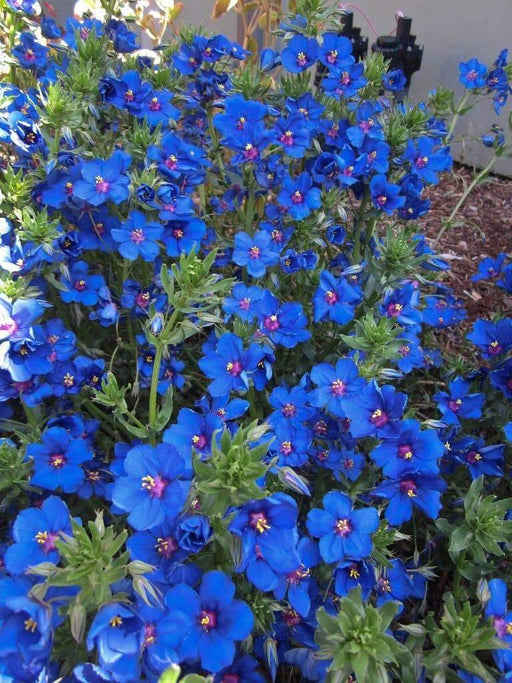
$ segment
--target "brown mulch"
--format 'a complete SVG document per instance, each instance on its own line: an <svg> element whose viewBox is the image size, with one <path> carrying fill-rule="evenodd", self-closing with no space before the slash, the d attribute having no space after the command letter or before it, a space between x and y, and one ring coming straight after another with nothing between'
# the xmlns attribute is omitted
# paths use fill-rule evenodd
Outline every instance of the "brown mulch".
<svg viewBox="0 0 512 683"><path fill-rule="evenodd" d="M512 179L492 175L489 181L474 188L455 220L464 223L446 231L435 250L450 263L451 269L443 279L463 301L468 314L468 323L472 323L477 317L489 317L499 306L503 312L512 313L512 297L506 295L504 290L487 281L473 282L470 277L476 273L480 261L487 256L494 257L503 251L512 254ZM431 209L420 223L425 236L433 240L460 197L473 178L473 169L458 164L452 174L443 178L439 185L430 189Z"/></svg>

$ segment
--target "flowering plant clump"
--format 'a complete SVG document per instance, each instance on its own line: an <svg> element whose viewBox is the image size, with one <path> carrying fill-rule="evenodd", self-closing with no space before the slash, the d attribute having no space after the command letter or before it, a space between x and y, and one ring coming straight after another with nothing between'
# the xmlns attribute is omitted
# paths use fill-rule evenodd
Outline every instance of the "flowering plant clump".
<svg viewBox="0 0 512 683"><path fill-rule="evenodd" d="M497 312L461 330L466 313L444 278L449 265L425 242L418 220L430 210L425 190L451 169L450 147L455 119L472 99L492 97L498 114L509 95L512 70L503 51L490 69L473 59L461 66L462 102L440 89L424 104L398 103L393 93L404 86L403 73L389 72L380 54L355 63L349 39L337 34L339 15L316 0L297 0L297 13L281 20L282 51L264 50L259 59L224 36L207 36L188 29L158 52L137 51L137 37L123 21L115 1L104 5L106 19L70 19L62 31L50 17L39 20L33 0L3 0L7 74L0 90L0 482L2 517L0 597L0 679L15 682L173 681L243 683L300 679L315 681L506 681L512 674L512 618L506 598L512 536L510 465L512 374L512 320ZM512 263L504 255L481 262L476 278L494 280L501 291L512 293ZM460 342L458 354L443 349L443 331L450 326ZM503 138L491 143L500 155L509 143Z"/></svg>

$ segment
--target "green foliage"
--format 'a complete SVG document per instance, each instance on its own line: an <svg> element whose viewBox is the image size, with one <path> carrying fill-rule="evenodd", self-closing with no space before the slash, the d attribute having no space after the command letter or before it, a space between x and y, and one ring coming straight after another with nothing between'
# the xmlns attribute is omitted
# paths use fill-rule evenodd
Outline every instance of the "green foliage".
<svg viewBox="0 0 512 683"><path fill-rule="evenodd" d="M61 537L56 543L61 556L61 566L48 562L31 567L29 572L45 579L44 583L36 584L32 590L33 595L41 600L52 586L65 587L79 587L79 592L70 599L71 604L69 610L71 630L76 640L80 643L84 634L87 614L96 610L114 597L112 585L128 577L132 579L134 590L150 605L150 596L154 601L158 601L158 595L152 585L144 575L154 570L152 566L140 561L129 561L128 551L121 551L128 536L126 528L117 534L113 526L105 527L102 512L98 512L94 521L89 521L86 528L72 519L72 536L61 533ZM115 599L123 599L123 594L116 594Z"/></svg>
<svg viewBox="0 0 512 683"><path fill-rule="evenodd" d="M405 658L411 659L405 647L386 632L394 618L398 609L398 603L390 601L378 608L366 604L362 601L360 588L353 590L345 597L340 600L338 615L329 615L322 607L316 612L319 626L315 634L315 640L319 647L317 655L320 660L332 660L328 670L327 682L343 681L342 675L349 676L355 675L358 683L388 683L391 670L397 671L399 662Z"/></svg>
<svg viewBox="0 0 512 683"><path fill-rule="evenodd" d="M359 368L360 374L367 377L374 377L378 370L385 365L385 362L399 357L399 350L403 344L403 340L396 339L402 330L391 318L383 317L376 320L373 311L369 310L365 316L355 321L354 327L355 335L339 335L349 348L365 351L365 359Z"/></svg>
<svg viewBox="0 0 512 683"><path fill-rule="evenodd" d="M0 512L6 510L15 498L28 488L28 481L30 477L32 466L30 460L25 459L25 449L18 447L11 442L7 441L0 442Z"/></svg>
<svg viewBox="0 0 512 683"><path fill-rule="evenodd" d="M189 674L180 679L181 669L178 665L172 665L158 678L158 683L209 683L214 680L211 676L205 677L196 674Z"/></svg>
<svg viewBox="0 0 512 683"><path fill-rule="evenodd" d="M464 519L463 523L452 524L444 518L438 520L437 525L450 540L448 549L459 571L463 576L473 579L493 569L494 565L488 563L487 554L499 557L503 557L505 553L499 544L512 541L512 520L505 519L506 514L512 506L512 499L499 499L493 494L482 496L485 477L481 476L473 481L464 499Z"/></svg>
<svg viewBox="0 0 512 683"><path fill-rule="evenodd" d="M458 608L452 596L449 596L445 604L442 617L438 626L432 615L427 616L424 623L423 635L428 637L433 646L424 659L424 665L427 672L436 682L442 683L447 680L454 680L452 666L460 668L477 676L487 683L492 683L496 680L488 667L481 661L481 657L476 653L503 647L504 643L495 637L495 629L490 625L480 625L481 615L472 613L470 602L465 602L462 609Z"/></svg>
<svg viewBox="0 0 512 683"><path fill-rule="evenodd" d="M245 427L241 427L232 437L228 429L223 430L219 446L212 440L212 455L206 462L202 462L199 456L194 457L194 468L197 478L197 490L201 504L201 510L210 515L221 515L228 507L241 505L250 500L262 498L266 492L257 484L257 480L264 476L268 469L267 465L263 463L262 458L268 450L269 442L253 446L249 444L259 441L269 429L267 425L258 425L256 421Z"/></svg>

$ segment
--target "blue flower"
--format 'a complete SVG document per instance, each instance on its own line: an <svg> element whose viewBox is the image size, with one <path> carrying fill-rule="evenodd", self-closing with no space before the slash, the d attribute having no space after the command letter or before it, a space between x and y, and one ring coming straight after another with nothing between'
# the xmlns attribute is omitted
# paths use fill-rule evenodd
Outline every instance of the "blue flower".
<svg viewBox="0 0 512 683"><path fill-rule="evenodd" d="M324 561L328 563L343 561L347 558L358 560L368 557L372 550L372 544L370 534L376 531L379 525L379 516L377 510L373 508L366 508L354 510L351 499L340 491L332 491L324 496L323 501L324 509L314 508L308 512L306 525L310 534L319 539L319 550Z"/></svg>
<svg viewBox="0 0 512 683"><path fill-rule="evenodd" d="M307 69L315 63L318 53L318 44L315 38L307 38L301 35L295 35L289 42L281 54L282 65L291 73L299 73Z"/></svg>
<svg viewBox="0 0 512 683"><path fill-rule="evenodd" d="M426 136L422 136L415 141L409 140L403 156L404 159L410 162L411 166L411 171L428 183L434 184L438 184L438 173L449 169L452 164L452 158L449 152L449 147L436 148L437 146L436 141Z"/></svg>
<svg viewBox="0 0 512 683"><path fill-rule="evenodd" d="M320 275L320 280L319 285L315 292L313 300L314 316L314 321L319 322L326 319L337 323L343 325L353 319L355 312L355 306L361 299L362 293L360 289L349 284L344 277L336 278L328 271L322 271Z"/></svg>
<svg viewBox="0 0 512 683"><path fill-rule="evenodd" d="M477 393L469 394L470 384L459 377L449 383L449 393L444 391L435 393L433 398L437 403L438 407L442 414L443 420L446 424L459 424L461 418L468 419L475 419L481 417L482 413L482 408L485 401L485 395L481 393Z"/></svg>
<svg viewBox="0 0 512 683"><path fill-rule="evenodd" d="M309 400L308 394L304 388L297 386L290 389L285 386L275 387L270 394L268 400L270 404L275 410L269 417L269 421L273 423L277 420L303 421L309 418L314 414L314 410L308 406Z"/></svg>
<svg viewBox="0 0 512 683"><path fill-rule="evenodd" d="M103 35L103 26L100 20L92 19L85 19L82 21L72 18L67 18L65 27L66 31L63 37L64 42L67 42L68 46L75 50L77 49L77 36L82 41L86 41L91 33L94 33L98 37Z"/></svg>
<svg viewBox="0 0 512 683"><path fill-rule="evenodd" d="M502 391L506 398L512 399L512 359L508 359L501 364L495 367L489 374L489 378L493 386Z"/></svg>
<svg viewBox="0 0 512 683"><path fill-rule="evenodd" d="M211 448L211 443L214 432L223 429L223 423L219 416L211 413L204 416L188 408L182 408L179 413L177 423L172 425L164 433L164 442L173 444L178 450L181 456L185 461L187 468L191 468L192 448L199 452L202 456L206 456L209 452Z"/></svg>
<svg viewBox="0 0 512 683"><path fill-rule="evenodd" d="M354 59L352 55L352 43L350 39L335 33L323 33L322 44L319 49L318 55L318 59L330 72L337 72L354 63Z"/></svg>
<svg viewBox="0 0 512 683"><path fill-rule="evenodd" d="M367 84L367 79L363 76L364 70L364 64L360 62L353 64L349 64L343 67L342 70L329 73L328 77L323 79L323 83L325 94L339 100L352 97L362 88Z"/></svg>
<svg viewBox="0 0 512 683"><path fill-rule="evenodd" d="M200 659L202 668L215 673L228 666L235 660L235 642L245 639L252 631L254 620L251 610L245 602L234 598L235 586L231 579L223 572L214 570L204 574L198 593L186 584L182 583L171 589L167 594L165 600L168 609L172 610L171 616L184 616L190 622L190 630L178 652L186 660Z"/></svg>
<svg viewBox="0 0 512 683"><path fill-rule="evenodd" d="M393 434L397 421L401 418L407 402L407 394L396 392L394 387L390 385L379 387L374 379L352 400L345 403L343 407L346 416L350 421L350 432L356 438L368 436L386 437Z"/></svg>
<svg viewBox="0 0 512 683"><path fill-rule="evenodd" d="M261 334L270 338L274 343L279 344L287 348L292 348L311 337L311 332L307 329L307 319L300 304L287 302L282 305L269 291L265 291L263 298L257 305L257 310L260 323L260 328Z"/></svg>
<svg viewBox="0 0 512 683"><path fill-rule="evenodd" d="M487 67L483 64L479 62L475 57L466 62L459 63L460 76L459 74L459 80L465 88L471 89L475 89L483 87L486 85L486 81Z"/></svg>
<svg viewBox="0 0 512 683"><path fill-rule="evenodd" d="M135 446L128 452L124 461L125 476L118 477L114 484L112 498L114 505L122 511L128 512L128 522L137 530L150 529L167 521L172 522L178 515L185 502L191 482L185 480L185 462L173 445L165 443L153 447L149 445Z"/></svg>
<svg viewBox="0 0 512 683"><path fill-rule="evenodd" d="M254 310L255 303L261 300L263 296L263 291L260 287L254 286L248 286L243 283L236 283L233 288L230 296L225 297L223 304L224 311L229 315L236 315L242 320L248 322L254 320L256 313Z"/></svg>
<svg viewBox="0 0 512 683"><path fill-rule="evenodd" d="M405 197L400 195L401 187L397 185L388 182L385 174L377 174L370 180L370 191L372 202L376 208L383 211L388 214L392 214L394 210L402 207L405 203Z"/></svg>
<svg viewBox="0 0 512 683"><path fill-rule="evenodd" d="M470 278L474 282L484 280L497 278L501 275L505 264L506 254L501 252L496 258L488 257L483 258L479 263L477 273Z"/></svg>
<svg viewBox="0 0 512 683"><path fill-rule="evenodd" d="M512 669L512 652L510 649L512 642L512 612L508 611L507 600L507 587L505 582L500 579L491 579L488 584L490 596L485 608L485 617L491 617L493 626L497 637L504 642L505 648L493 651L493 656L498 668L502 671L507 671Z"/></svg>
<svg viewBox="0 0 512 683"><path fill-rule="evenodd" d="M377 598L377 605L380 606L389 601L403 601L413 595L414 591L414 583L405 566L401 560L394 558L391 562L391 567L385 568L377 580L375 587Z"/></svg>
<svg viewBox="0 0 512 683"><path fill-rule="evenodd" d="M183 253L186 254L190 253L193 249L197 250L206 233L206 225L202 219L195 217L185 217L171 220L166 224L162 240L166 248L167 254L172 257L176 257Z"/></svg>
<svg viewBox="0 0 512 683"><path fill-rule="evenodd" d="M301 114L297 113L285 119L281 118L276 123L276 136L275 140L278 145L282 147L284 152L289 156L295 158L302 158L310 144L310 131L305 117Z"/></svg>
<svg viewBox="0 0 512 683"><path fill-rule="evenodd" d="M382 84L385 90L392 92L400 92L406 87L407 83L407 79L402 69L396 69L386 73L382 77Z"/></svg>
<svg viewBox="0 0 512 683"><path fill-rule="evenodd" d="M122 224L120 228L111 230L111 234L114 240L119 243L118 250L121 255L125 258L132 261L141 256L143 260L149 262L154 261L159 252L159 246L157 240L162 237L163 227L157 223L148 223L145 214L139 211L131 211L126 222Z"/></svg>
<svg viewBox="0 0 512 683"><path fill-rule="evenodd" d="M325 408L338 417L345 417L344 409L348 403L356 399L366 385L365 380L359 376L357 368L353 361L347 358L337 360L335 367L327 363L321 363L313 367L311 373L311 380L319 387L310 393L310 403L315 406Z"/></svg>
<svg viewBox="0 0 512 683"><path fill-rule="evenodd" d="M296 220L302 220L310 215L311 211L321 207L321 193L319 189L311 187L312 183L308 173L302 173L295 178L287 174L283 181L283 187L276 200L289 211L290 216Z"/></svg>
<svg viewBox="0 0 512 683"><path fill-rule="evenodd" d="M263 675L257 671L258 665L258 661L249 655L243 655L234 661L232 664L218 672L214 679L214 683L265 683L265 679Z"/></svg>
<svg viewBox="0 0 512 683"><path fill-rule="evenodd" d="M199 361L199 366L206 376L213 380L208 387L209 393L215 397L224 396L234 390L246 391L249 387L249 380L251 373L255 371L259 363L265 355L265 350L260 346L254 343L250 345L248 349L244 350L242 339L233 333L225 333L218 340L215 351L209 353Z"/></svg>
<svg viewBox="0 0 512 683"><path fill-rule="evenodd" d="M375 571L371 563L363 561L346 560L338 564L334 572L334 578L335 580L334 589L337 594L341 596L345 596L354 588L360 587L362 591L362 595L364 599L368 598L375 585Z"/></svg>
<svg viewBox="0 0 512 683"><path fill-rule="evenodd" d="M287 466L296 467L303 465L308 460L308 452L312 439L312 432L299 424L293 424L290 420L282 419L273 420L273 428L276 439L272 443L270 449L271 453L276 455L277 459L277 465L281 467Z"/></svg>
<svg viewBox="0 0 512 683"><path fill-rule="evenodd" d="M77 180L73 187L73 196L83 200L94 207L109 201L119 204L128 198L130 180L125 171L130 167L131 157L123 151L115 151L107 161L100 159L82 163L80 170L81 174L81 180Z"/></svg>
<svg viewBox="0 0 512 683"><path fill-rule="evenodd" d="M1 673L9 673L8 681L36 681L39 673L50 654L52 643L52 633L51 612L48 605L30 598L28 594L32 586L30 582L22 577L11 578L7 577L0 579L0 656L2 660L2 667L0 676L4 677Z"/></svg>
<svg viewBox="0 0 512 683"><path fill-rule="evenodd" d="M268 232L261 230L255 233L253 237L244 232L238 232L235 236L234 240L233 261L238 265L246 267L248 273L255 278L259 278L265 275L267 267L275 265L279 259L279 255L273 246L271 236Z"/></svg>
<svg viewBox="0 0 512 683"><path fill-rule="evenodd" d="M16 46L12 49L12 55L17 58L20 64L24 68L42 68L46 67L49 48L37 42L32 34L24 31L20 36L20 44Z"/></svg>
<svg viewBox="0 0 512 683"><path fill-rule="evenodd" d="M470 437L463 440L463 444L458 444L457 450L454 453L454 459L467 467L473 480L483 475L494 476L503 476L504 445L500 444L487 446L482 438L475 439Z"/></svg>
<svg viewBox="0 0 512 683"><path fill-rule="evenodd" d="M296 526L298 509L294 499L284 493L277 493L267 498L250 502L240 508L229 525L229 530L242 539L242 558L238 571L246 571L248 579L262 590L274 590L278 584L278 575L293 572L300 566L300 559L296 549L298 538Z"/></svg>
<svg viewBox="0 0 512 683"><path fill-rule="evenodd" d="M437 473L438 469L437 463L444 453L444 447L435 431L431 430L422 431L418 422L412 419L402 421L398 424L395 431L384 439L382 443L372 450L370 454L371 459L383 470L383 475L390 476L399 468L406 464L424 472Z"/></svg>
<svg viewBox="0 0 512 683"><path fill-rule="evenodd" d="M446 488L446 484L438 475L415 469L404 469L394 473L394 478L385 480L373 490L373 495L384 498L389 500L385 515L390 525L397 526L412 518L414 506L418 507L429 519L436 519L442 506L440 501L441 493Z"/></svg>
<svg viewBox="0 0 512 683"><path fill-rule="evenodd" d="M34 472L31 479L31 484L50 490L61 488L64 492L69 493L76 491L82 484L84 477L84 471L81 466L85 462L92 459L93 455L87 442L81 438L74 438L64 429L60 427L50 427L44 431L41 437L42 443L31 443L27 445L26 453L28 457L33 458L34 464Z"/></svg>
<svg viewBox="0 0 512 683"><path fill-rule="evenodd" d="M15 520L12 531L14 542L7 550L4 557L6 568L13 574L21 574L29 567L45 562L57 563L59 559L59 553L56 547L56 542L62 533L71 534L71 526L69 509L63 501L56 496L50 496L45 500L40 508L28 508L21 511Z"/></svg>
<svg viewBox="0 0 512 683"><path fill-rule="evenodd" d="M132 609L119 603L112 603L103 607L98 611L91 624L86 641L88 650L96 649L100 666L113 675L118 681L140 680L140 653L142 645L142 622Z"/></svg>
<svg viewBox="0 0 512 683"><path fill-rule="evenodd" d="M311 608L310 590L317 588L316 583L311 576L311 569L320 563L321 559L317 544L305 536L298 542L297 549L301 563L299 568L292 572L280 577L278 586L274 592L276 599L283 600L286 596L292 608L302 617L307 617Z"/></svg>
<svg viewBox="0 0 512 683"><path fill-rule="evenodd" d="M512 318L505 318L496 322L484 320L478 320L474 323L472 331L467 335L467 339L477 346L480 350L483 358L492 359L507 353L512 347Z"/></svg>

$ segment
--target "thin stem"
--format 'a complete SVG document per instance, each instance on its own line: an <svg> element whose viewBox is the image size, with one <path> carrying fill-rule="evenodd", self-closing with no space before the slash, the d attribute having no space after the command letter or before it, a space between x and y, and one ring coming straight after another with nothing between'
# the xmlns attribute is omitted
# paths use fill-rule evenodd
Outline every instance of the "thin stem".
<svg viewBox="0 0 512 683"><path fill-rule="evenodd" d="M441 238L448 229L452 227L452 222L472 191L476 186L489 172L498 158L495 154L493 156L486 166L473 178L473 180L462 195L445 223L439 232L434 242L434 248L438 244Z"/></svg>
<svg viewBox="0 0 512 683"><path fill-rule="evenodd" d="M472 90L467 90L463 97L461 98L451 122L450 128L446 137L448 141L454 132L456 125L461 114L461 110L465 105L471 94Z"/></svg>

